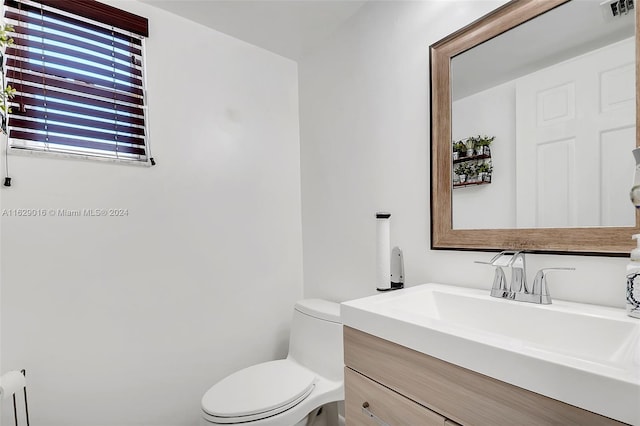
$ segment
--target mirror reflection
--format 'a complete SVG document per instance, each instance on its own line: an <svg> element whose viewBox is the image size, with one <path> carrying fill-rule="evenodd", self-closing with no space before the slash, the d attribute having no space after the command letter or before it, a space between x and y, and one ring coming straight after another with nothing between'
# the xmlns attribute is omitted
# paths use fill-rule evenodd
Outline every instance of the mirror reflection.
<svg viewBox="0 0 640 426"><path fill-rule="evenodd" d="M629 191L635 166L631 152L635 145L635 21L633 11L618 10L615 16L609 3L601 4L600 0L571 1L453 58L451 62L452 132L453 171L452 216L454 229L494 229L635 226L635 212L630 206Z"/></svg>

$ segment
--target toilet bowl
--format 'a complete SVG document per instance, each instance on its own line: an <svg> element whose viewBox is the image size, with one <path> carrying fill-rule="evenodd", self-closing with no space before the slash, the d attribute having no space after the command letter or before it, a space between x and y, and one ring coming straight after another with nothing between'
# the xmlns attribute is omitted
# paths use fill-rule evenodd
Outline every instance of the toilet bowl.
<svg viewBox="0 0 640 426"><path fill-rule="evenodd" d="M344 399L342 326L340 316L340 304L318 299L308 299L296 302L292 321L288 355L286 359L267 362L251 366L231 374L211 387L202 398L202 425L225 425L242 424L246 426L301 426L307 424L307 417L315 415L319 408ZM328 418L328 424L337 425L337 410L331 409L334 418Z"/></svg>

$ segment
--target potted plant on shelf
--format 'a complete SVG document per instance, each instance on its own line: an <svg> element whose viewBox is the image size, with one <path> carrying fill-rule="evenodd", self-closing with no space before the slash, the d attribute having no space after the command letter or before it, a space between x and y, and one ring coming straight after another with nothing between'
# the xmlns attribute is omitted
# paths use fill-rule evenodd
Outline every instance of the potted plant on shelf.
<svg viewBox="0 0 640 426"><path fill-rule="evenodd" d="M455 173L458 177L459 183L465 183L467 180L467 176L469 171L469 167L466 163L461 163L456 167L454 171Z"/></svg>
<svg viewBox="0 0 640 426"><path fill-rule="evenodd" d="M474 137L470 137L468 138L467 138L465 143L466 149L466 156L469 157L474 156L475 144L476 141Z"/></svg>
<svg viewBox="0 0 640 426"><path fill-rule="evenodd" d="M484 162L480 164L479 164L476 169L478 174L478 181L481 182L491 182L492 164L489 162Z"/></svg>
<svg viewBox="0 0 640 426"><path fill-rule="evenodd" d="M477 163L472 163L467 165L467 181L471 183L476 182L478 182L478 167Z"/></svg>
<svg viewBox="0 0 640 426"><path fill-rule="evenodd" d="M490 155L490 149L489 147L494 140L495 140L495 136L490 137L488 136L482 136L478 135L475 139L475 146L477 155Z"/></svg>
<svg viewBox="0 0 640 426"><path fill-rule="evenodd" d="M465 157L467 149L465 144L463 141L459 141L454 144L454 152L457 153L457 158Z"/></svg>

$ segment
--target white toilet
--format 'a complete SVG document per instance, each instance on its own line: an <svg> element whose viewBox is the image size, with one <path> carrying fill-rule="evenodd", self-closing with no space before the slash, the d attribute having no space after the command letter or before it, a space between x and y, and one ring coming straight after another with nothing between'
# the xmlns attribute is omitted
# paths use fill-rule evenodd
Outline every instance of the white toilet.
<svg viewBox="0 0 640 426"><path fill-rule="evenodd" d="M286 359L267 362L249 367L227 376L209 389L202 398L202 425L223 424L241 424L245 426L300 426L313 423L313 418L320 407L325 406L331 417L328 424L337 424L337 410L334 405L327 405L344 399L343 351L342 328L339 304L318 299L307 299L296 303L292 320L288 355Z"/></svg>

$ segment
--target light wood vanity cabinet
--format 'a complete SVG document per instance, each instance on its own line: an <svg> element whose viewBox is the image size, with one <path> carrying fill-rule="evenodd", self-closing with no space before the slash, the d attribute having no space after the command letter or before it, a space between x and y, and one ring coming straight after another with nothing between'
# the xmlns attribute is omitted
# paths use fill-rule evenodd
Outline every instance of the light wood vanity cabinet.
<svg viewBox="0 0 640 426"><path fill-rule="evenodd" d="M351 426L365 426L376 425L380 426L380 422L367 413L366 410L388 425L412 425L435 426L444 426L446 419L438 414L354 371L345 366L345 405L347 424Z"/></svg>
<svg viewBox="0 0 640 426"><path fill-rule="evenodd" d="M344 326L345 395L346 426L372 426L386 424L393 426L503 426L543 426L547 425L580 426L621 425L625 424L608 418L451 364L349 327ZM363 404L375 417L371 417L363 408Z"/></svg>

